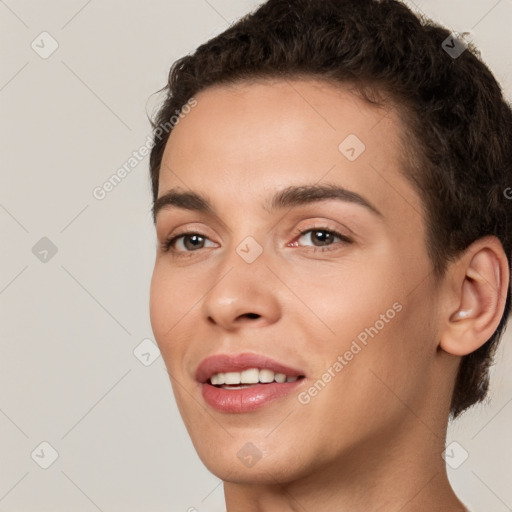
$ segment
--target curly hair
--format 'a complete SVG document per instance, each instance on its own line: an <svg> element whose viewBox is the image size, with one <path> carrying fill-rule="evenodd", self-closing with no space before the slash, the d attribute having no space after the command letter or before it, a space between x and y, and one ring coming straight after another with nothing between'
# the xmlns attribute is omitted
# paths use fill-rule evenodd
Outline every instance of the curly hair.
<svg viewBox="0 0 512 512"><path fill-rule="evenodd" d="M494 235L500 240L510 265L512 242L510 231L512 204L504 192L512 181L512 108L505 100L498 83L473 46L467 44L460 55L451 54L442 46L447 40L452 48L460 39L449 39L452 35L449 30L416 13L397 0L270 0L191 53L176 61L170 69L165 100L152 120L153 144L150 156L150 175L154 203L157 199L160 167L165 146L172 129L162 135L161 127L195 95L209 86L270 79L314 78L337 84L350 85L359 96L373 105L393 105L403 122L402 146L403 174L421 197L427 231L426 246L436 280L442 278L450 261L454 261L472 242L487 235ZM461 359L453 391L450 414L453 419L486 396L489 388L489 371L511 309L509 283L504 314L494 335L478 349Z"/></svg>

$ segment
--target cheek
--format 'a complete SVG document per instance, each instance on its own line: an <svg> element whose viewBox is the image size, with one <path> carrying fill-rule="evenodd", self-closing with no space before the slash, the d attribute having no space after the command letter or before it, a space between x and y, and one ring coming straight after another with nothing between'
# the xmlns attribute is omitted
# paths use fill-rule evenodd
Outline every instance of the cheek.
<svg viewBox="0 0 512 512"><path fill-rule="evenodd" d="M431 314L426 297L431 296L431 291L421 287L413 291L415 269L401 266L400 258L390 256L390 252L387 257L381 254L372 258L373 264L361 258L358 265L326 269L303 273L295 288L296 293L308 307L309 311L303 324L309 344L315 344L315 353L319 355L315 372L318 378L342 356L341 367L338 363L336 374L345 376L337 379L333 387L353 385L358 400L372 401L372 397L389 393L379 377L393 389L400 389L413 380L422 380L426 376L422 369L428 356L429 344L433 335L429 330L427 320Z"/></svg>
<svg viewBox="0 0 512 512"><path fill-rule="evenodd" d="M387 330L389 325L398 317L403 294L400 279L388 279L396 272L391 261L383 257L377 258L378 264L373 264L359 254L358 261L350 261L347 257L342 265L318 265L315 269L304 267L298 281L296 276L294 290L296 294L307 308L311 326L317 326L318 341L325 347L325 341L330 340L329 345L339 349L361 334L363 341L367 328L373 331L376 323L378 332ZM297 303L296 310L303 310L302 304ZM384 314L384 321L380 318Z"/></svg>
<svg viewBox="0 0 512 512"><path fill-rule="evenodd" d="M197 300L197 296L189 286L182 285L176 275L169 271L164 262L156 262L153 273L150 288L150 321L156 341L165 359L168 352L179 350L180 345L178 342L180 330L184 324L186 317L191 311Z"/></svg>
<svg viewBox="0 0 512 512"><path fill-rule="evenodd" d="M159 267L157 262L153 271L150 288L150 320L156 340L159 344L164 333L168 318L167 312L169 309L169 294L170 290L166 283L165 277Z"/></svg>
<svg viewBox="0 0 512 512"><path fill-rule="evenodd" d="M177 406L186 424L190 413L187 409L190 405L187 399L193 390L183 391L184 380L182 364L188 344L186 340L192 335L187 315L192 313L193 306L197 301L197 297L190 291L190 286L185 288L178 283L177 276L171 272L164 264L156 262L150 286L150 320L154 336L170 378Z"/></svg>
<svg viewBox="0 0 512 512"><path fill-rule="evenodd" d="M430 319L433 313L431 304L435 302L435 296L426 289L419 290L408 294L401 293L391 294L398 299L392 305L384 301L376 312L383 313L382 317L367 318L368 324L353 338L362 349L350 364L354 387L359 400L364 401L381 414L391 416L407 410L406 404L414 408L423 401L428 391L436 348L434 331ZM363 333L366 344L359 343L359 335ZM426 297L430 297L430 301L425 302Z"/></svg>

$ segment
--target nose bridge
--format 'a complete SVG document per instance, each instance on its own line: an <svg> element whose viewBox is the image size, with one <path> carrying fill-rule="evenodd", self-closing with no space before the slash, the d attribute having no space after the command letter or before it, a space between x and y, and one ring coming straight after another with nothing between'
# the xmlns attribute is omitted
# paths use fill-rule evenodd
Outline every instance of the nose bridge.
<svg viewBox="0 0 512 512"><path fill-rule="evenodd" d="M235 242L219 263L220 267L217 279L210 290L206 295L203 304L203 313L205 317L228 328L242 318L258 318L263 317L268 322L275 321L279 312L278 298L273 291L274 287L268 286L268 279L272 279L272 274L267 267L267 259L263 245L252 234L242 238L240 242Z"/></svg>
<svg viewBox="0 0 512 512"><path fill-rule="evenodd" d="M229 232L227 242L229 249L224 256L221 265L226 267L226 271L233 267L233 271L248 272L257 272L265 275L269 273L265 263L270 255L268 254L269 246L266 239L268 235L265 224L260 212L245 209L242 213L241 219L234 219L228 228Z"/></svg>

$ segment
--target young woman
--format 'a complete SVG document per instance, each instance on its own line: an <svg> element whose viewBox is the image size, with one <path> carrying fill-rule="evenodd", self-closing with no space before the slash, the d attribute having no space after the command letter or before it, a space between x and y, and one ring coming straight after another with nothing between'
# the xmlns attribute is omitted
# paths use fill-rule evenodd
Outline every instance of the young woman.
<svg viewBox="0 0 512 512"><path fill-rule="evenodd" d="M154 121L154 144L151 155L154 218L159 244L151 287L150 322L168 370L179 409L199 456L209 470L223 480L227 511L420 512L467 510L449 484L443 459L448 421L483 399L488 391L488 369L510 311L510 272L512 205L505 192L512 181L512 114L493 75L466 44L441 27L420 19L396 0L271 0L175 64L170 73L166 99Z"/></svg>

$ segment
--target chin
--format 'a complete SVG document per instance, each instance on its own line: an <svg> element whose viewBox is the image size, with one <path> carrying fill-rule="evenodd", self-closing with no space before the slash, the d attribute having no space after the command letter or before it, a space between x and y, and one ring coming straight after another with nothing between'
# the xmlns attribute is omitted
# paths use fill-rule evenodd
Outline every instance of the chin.
<svg viewBox="0 0 512 512"><path fill-rule="evenodd" d="M205 466L209 471L222 480L227 482L251 484L273 484L290 482L305 476L308 472L308 465L303 457L299 458L295 447L291 446L286 449L283 444L267 445L262 451L250 442L233 440L228 446L224 445L214 449L212 446L196 447L198 455Z"/></svg>
<svg viewBox="0 0 512 512"><path fill-rule="evenodd" d="M213 474L223 481L240 484L249 484L272 485L278 483L282 484L296 480L300 477L299 472L290 467L286 467L284 463L279 465L272 463L260 461L252 467L244 467L238 462L225 463L221 461L216 461L211 464L205 464L206 468Z"/></svg>

